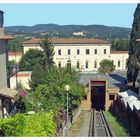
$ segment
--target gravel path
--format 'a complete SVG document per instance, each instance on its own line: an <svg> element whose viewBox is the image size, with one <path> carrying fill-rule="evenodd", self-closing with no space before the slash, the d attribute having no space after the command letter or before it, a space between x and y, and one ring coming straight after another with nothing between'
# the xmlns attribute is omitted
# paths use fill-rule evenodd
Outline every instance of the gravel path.
<svg viewBox="0 0 140 140"><path fill-rule="evenodd" d="M74 123L71 127L69 131L67 136L70 137L88 137L89 128L90 120L90 111L81 111L80 115L78 117Z"/></svg>

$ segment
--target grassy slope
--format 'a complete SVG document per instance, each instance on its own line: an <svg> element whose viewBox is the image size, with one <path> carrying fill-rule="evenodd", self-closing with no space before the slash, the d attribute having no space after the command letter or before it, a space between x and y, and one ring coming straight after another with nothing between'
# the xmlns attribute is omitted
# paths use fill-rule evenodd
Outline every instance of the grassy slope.
<svg viewBox="0 0 140 140"><path fill-rule="evenodd" d="M117 136L121 136L119 137L124 136L129 136L126 130L125 131L125 127L124 129L122 125L118 120L118 119L113 116L110 112L104 112L105 116L107 120L107 121L112 129L116 137Z"/></svg>

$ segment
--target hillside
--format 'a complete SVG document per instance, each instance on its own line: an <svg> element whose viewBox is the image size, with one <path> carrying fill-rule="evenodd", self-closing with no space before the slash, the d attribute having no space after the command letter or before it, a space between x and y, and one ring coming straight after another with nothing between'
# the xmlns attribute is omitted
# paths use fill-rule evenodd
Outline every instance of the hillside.
<svg viewBox="0 0 140 140"><path fill-rule="evenodd" d="M23 35L27 36L40 37L47 33L52 37L67 37L65 38L72 37L78 37L78 35L73 35L74 32L79 33L77 32L82 32L83 36L82 34L81 37L86 37L90 38L93 37L93 38L114 39L118 38L125 39L129 37L130 31L131 30L130 28L116 27L111 26L97 25L63 25L63 26L55 24L36 24L38 25L30 26L11 26L5 27L5 31L7 34L18 35Z"/></svg>

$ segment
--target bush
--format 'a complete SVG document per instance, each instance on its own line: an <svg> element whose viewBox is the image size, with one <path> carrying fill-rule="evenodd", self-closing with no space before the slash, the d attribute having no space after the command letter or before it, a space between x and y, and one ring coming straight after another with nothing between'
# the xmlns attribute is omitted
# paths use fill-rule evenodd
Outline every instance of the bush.
<svg viewBox="0 0 140 140"><path fill-rule="evenodd" d="M17 115L13 117L10 117L6 119L2 119L0 125L1 131L4 136L22 136L24 125L25 127L25 121L26 119L24 115L20 114Z"/></svg>
<svg viewBox="0 0 140 140"><path fill-rule="evenodd" d="M115 69L115 64L114 66L113 61L106 59L105 59L100 62L100 66L98 70L98 72L106 74L104 73L110 73L114 71Z"/></svg>
<svg viewBox="0 0 140 140"><path fill-rule="evenodd" d="M53 116L52 113L40 113L42 114L37 114L26 116L22 114L18 114L14 116L10 117L6 119L2 119L0 122L1 134L2 132L3 136L55 136L56 132L56 128L55 124L53 120Z"/></svg>

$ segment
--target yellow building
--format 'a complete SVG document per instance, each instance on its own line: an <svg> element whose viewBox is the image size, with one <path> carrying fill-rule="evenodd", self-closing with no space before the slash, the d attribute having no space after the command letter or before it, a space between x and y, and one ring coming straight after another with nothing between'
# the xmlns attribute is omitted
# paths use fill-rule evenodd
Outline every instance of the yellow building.
<svg viewBox="0 0 140 140"><path fill-rule="evenodd" d="M81 38L83 39L67 38L69 39L61 38L52 38L52 42L54 46L54 53L55 51L54 60L55 64L59 67L63 67L67 65L67 63L70 63L72 67L73 67L77 70L84 71L97 71L100 66L100 62L104 59L108 59L113 61L116 67L116 70L125 70L126 68L126 64L128 57L128 52L126 51L115 51L111 52L110 45L112 45L108 42L103 40L91 38L92 39ZM30 49L37 49L41 50L40 44L41 40L42 39L34 38L33 39L23 42L23 50L24 54Z"/></svg>
<svg viewBox="0 0 140 140"><path fill-rule="evenodd" d="M126 78L121 76L122 75L112 74L108 75L102 74L98 74L88 73L86 74L81 74L80 77L80 83L86 86L86 98L82 101L81 106L82 109L85 110L89 110L93 108L94 108L97 110L105 110L105 111L109 110L114 100L116 100L116 98L117 94L121 91L125 91L127 88L126 84L125 83Z"/></svg>

